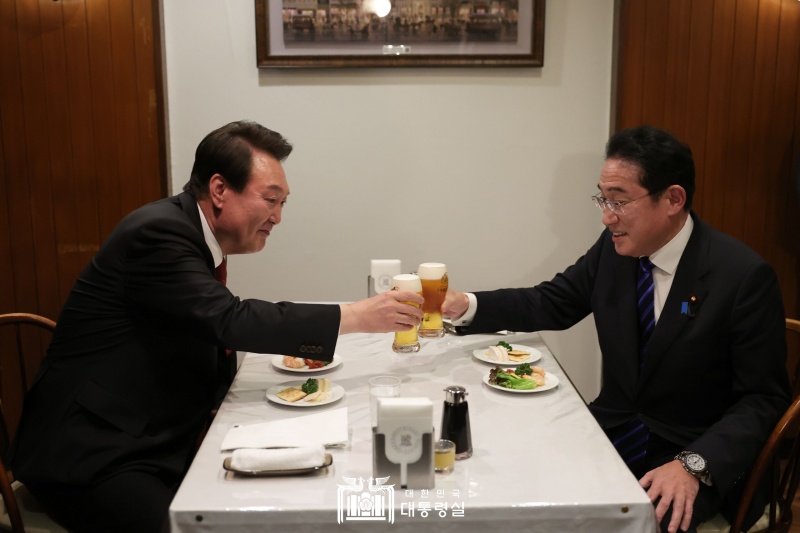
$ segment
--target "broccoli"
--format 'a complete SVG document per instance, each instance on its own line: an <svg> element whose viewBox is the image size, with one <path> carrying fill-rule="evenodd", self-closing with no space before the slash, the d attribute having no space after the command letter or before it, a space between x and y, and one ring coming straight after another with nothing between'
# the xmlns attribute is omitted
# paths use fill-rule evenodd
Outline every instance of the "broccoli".
<svg viewBox="0 0 800 533"><path fill-rule="evenodd" d="M503 341L501 341L497 343L497 346L500 346L506 348L506 350L510 351L513 349L511 345Z"/></svg>
<svg viewBox="0 0 800 533"><path fill-rule="evenodd" d="M514 373L517 375L521 376L526 375L532 375L533 373L532 368L531 370L530 364L526 363L524 363L518 366L517 366Z"/></svg>
<svg viewBox="0 0 800 533"><path fill-rule="evenodd" d="M318 391L318 383L317 379L309 378L301 387L302 391L308 394L314 393Z"/></svg>

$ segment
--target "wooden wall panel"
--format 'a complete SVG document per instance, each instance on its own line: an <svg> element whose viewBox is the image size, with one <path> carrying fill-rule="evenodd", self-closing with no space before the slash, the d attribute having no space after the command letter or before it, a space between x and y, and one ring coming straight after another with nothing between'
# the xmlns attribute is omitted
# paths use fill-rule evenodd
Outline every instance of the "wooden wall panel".
<svg viewBox="0 0 800 533"><path fill-rule="evenodd" d="M141 3L134 3L133 8L134 31L140 38L134 38L135 50L137 118L136 122L139 140L139 156L140 172L142 176L167 176L165 159L160 157L160 134L164 127L163 114L158 112L161 91L163 87L161 73L161 50L159 41L153 37L157 35L153 26L158 22L154 17L154 10ZM141 199L149 199L166 196L166 180L134 179L141 188Z"/></svg>
<svg viewBox="0 0 800 533"><path fill-rule="evenodd" d="M157 0L0 0L0 313L15 311L30 312L56 319L74 281L121 218L141 204L163 197L166 191L166 170L158 24L159 4ZM8 337L0 337L0 395L13 430L24 391L16 389L7 376L16 367ZM29 340L29 373L36 370L48 344L39 337Z"/></svg>
<svg viewBox="0 0 800 533"><path fill-rule="evenodd" d="M87 23L89 46L88 52L91 68L89 81L92 95L93 138L95 146L96 175L103 177L97 180L98 210L101 235L108 235L116 224L115 214L123 212L118 184L119 162L115 154L117 133L117 126L115 121L114 66L111 52L112 48L109 2L115 0L97 0L87 4Z"/></svg>
<svg viewBox="0 0 800 533"><path fill-rule="evenodd" d="M798 196L792 174L799 154L800 94L800 1L785 0L620 0L615 130L645 123L665 128L689 143L694 153L698 177L694 208L705 221L749 244L775 267L780 279L788 315L800 316L798 305L798 229L800 221Z"/></svg>
<svg viewBox="0 0 800 533"><path fill-rule="evenodd" d="M87 21L87 8L84 2L63 3L64 17L64 45L69 82L66 88L67 97L69 102L69 115L71 150L72 188L65 198L73 205L75 222L75 239L59 243L60 254L69 254L74 257L78 265L77 272L86 265L99 248L98 244L103 238L100 228L98 206L100 202L98 194L96 155L93 124L93 95L91 85L91 70Z"/></svg>

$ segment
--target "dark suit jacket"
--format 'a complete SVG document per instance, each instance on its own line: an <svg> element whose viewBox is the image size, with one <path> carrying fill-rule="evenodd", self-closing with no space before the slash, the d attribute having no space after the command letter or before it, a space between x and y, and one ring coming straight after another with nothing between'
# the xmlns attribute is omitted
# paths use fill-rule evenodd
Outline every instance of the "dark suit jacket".
<svg viewBox="0 0 800 533"><path fill-rule="evenodd" d="M675 274L671 289L651 338L641 375L639 370L638 323L635 291L637 259L618 255L607 229L584 256L558 276L533 288L511 289L476 293L478 304L475 320L463 332L476 333L507 329L519 331L564 330L593 312L603 360L602 389L589 408L603 428L612 428L638 415L653 432L687 450L698 452L707 459L714 486L724 499L735 486L740 489L765 440L791 401L786 367L785 324L782 298L774 271L765 261L742 243L709 227L692 214L695 226Z"/></svg>
<svg viewBox="0 0 800 533"><path fill-rule="evenodd" d="M211 410L227 390L235 361L218 348L302 356L331 361L338 335L340 311L337 305L304 305L239 299L214 278L213 259L203 235L196 199L185 193L141 207L123 220L77 280L63 308L50 347L24 403L24 410L11 455L11 465L18 480L40 484L85 485L125 470L146 470L177 484L188 467L197 438Z"/></svg>

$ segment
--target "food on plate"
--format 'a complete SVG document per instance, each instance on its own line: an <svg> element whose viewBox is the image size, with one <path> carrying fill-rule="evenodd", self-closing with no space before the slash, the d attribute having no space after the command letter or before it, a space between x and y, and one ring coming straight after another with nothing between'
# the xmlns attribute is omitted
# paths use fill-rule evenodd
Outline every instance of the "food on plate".
<svg viewBox="0 0 800 533"><path fill-rule="evenodd" d="M510 362L508 361L521 362L526 360L530 357L530 352L516 349L513 349L511 345L503 341L499 341L496 346L490 346L484 353L488 359L500 362Z"/></svg>
<svg viewBox="0 0 800 533"><path fill-rule="evenodd" d="M530 377L531 380L535 382L537 386L543 386L545 383L545 378L543 374L535 373L533 373Z"/></svg>
<svg viewBox="0 0 800 533"><path fill-rule="evenodd" d="M285 401L293 403L305 398L308 394L299 388L295 387L290 387L277 392L276 395L277 397Z"/></svg>
<svg viewBox="0 0 800 533"><path fill-rule="evenodd" d="M516 368L505 370L499 367L496 367L490 371L489 379L489 383L500 387L518 390L532 390L545 384L545 376L546 372L543 368L534 366L524 363Z"/></svg>
<svg viewBox="0 0 800 533"><path fill-rule="evenodd" d="M294 403L299 401L315 403L321 402L328 398L331 389L331 385L328 379L312 379L307 380L302 385L289 387L276 393L277 397L287 402Z"/></svg>
<svg viewBox="0 0 800 533"><path fill-rule="evenodd" d="M523 363L515 368L513 373L519 376L530 375L534 372L533 371L529 363Z"/></svg>
<svg viewBox="0 0 800 533"><path fill-rule="evenodd" d="M513 371L514 374L524 377L527 376L539 375L543 377L546 373L544 368L536 366L532 366L528 363L524 363L517 366ZM532 377L528 379L536 379Z"/></svg>
<svg viewBox="0 0 800 533"><path fill-rule="evenodd" d="M501 346L490 346L484 353L488 359L499 362L508 362L509 360L508 352L506 348Z"/></svg>
<svg viewBox="0 0 800 533"><path fill-rule="evenodd" d="M311 369L318 369L331 364L329 362L290 356L283 356L282 363L285 367L295 369L302 369L306 368Z"/></svg>
<svg viewBox="0 0 800 533"><path fill-rule="evenodd" d="M322 378L318 380L318 387L317 391L310 394L306 397L304 401L313 403L320 402L324 400L328 397L330 389L330 380Z"/></svg>
<svg viewBox="0 0 800 533"><path fill-rule="evenodd" d="M319 384L318 379L310 378L301 386L301 390L307 394L316 393L319 388Z"/></svg>
<svg viewBox="0 0 800 533"><path fill-rule="evenodd" d="M293 368L297 369L302 368L307 365L306 364L303 358L294 357L290 356L284 356L282 360L282 364L288 368Z"/></svg>
<svg viewBox="0 0 800 533"><path fill-rule="evenodd" d="M523 361L528 359L531 353L526 351L520 350L508 350L508 359L512 361L516 361L518 362Z"/></svg>

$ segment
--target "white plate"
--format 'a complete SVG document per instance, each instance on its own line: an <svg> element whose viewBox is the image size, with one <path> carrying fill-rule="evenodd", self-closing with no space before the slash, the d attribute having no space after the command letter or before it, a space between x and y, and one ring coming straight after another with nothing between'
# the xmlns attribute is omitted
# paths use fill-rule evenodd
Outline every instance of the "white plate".
<svg viewBox="0 0 800 533"><path fill-rule="evenodd" d="M317 368L311 369L306 366L299 368L291 368L284 365L282 361L284 356L279 355L273 356L272 363L275 368L286 371L298 373L313 373L331 369L337 367L341 362L341 358L338 354L334 354L333 358L330 364Z"/></svg>
<svg viewBox="0 0 800 533"><path fill-rule="evenodd" d="M279 398L276 394L285 389L291 387L300 387L306 380L288 382L270 387L266 392L267 399L273 402L284 405L296 407L313 407L320 406L332 403L340 399L344 396L345 392L342 386L335 384L331 382L328 396L325 400L318 402L307 402L304 398L295 402L289 402Z"/></svg>
<svg viewBox="0 0 800 533"><path fill-rule="evenodd" d="M530 390L522 390L506 388L490 383L488 374L484 375L483 380L488 386L502 391L513 393L521 393L525 394L530 393L534 393L546 391L555 388L559 383L558 377L550 373L545 373L545 384Z"/></svg>
<svg viewBox="0 0 800 533"><path fill-rule="evenodd" d="M485 352L490 348L488 347L473 351L473 356L482 361L503 366L516 366L523 363L533 363L541 359L542 353L537 349L528 346L516 344L511 344L512 349L524 351L531 353L526 360L518 361L499 362L492 359L485 355Z"/></svg>

